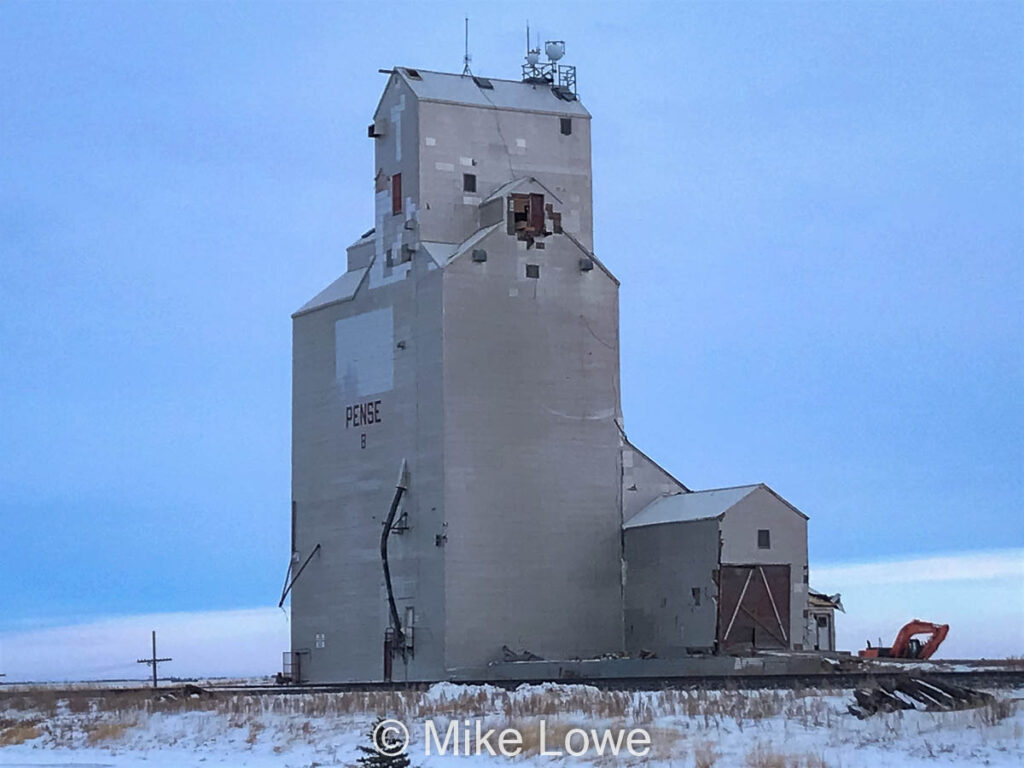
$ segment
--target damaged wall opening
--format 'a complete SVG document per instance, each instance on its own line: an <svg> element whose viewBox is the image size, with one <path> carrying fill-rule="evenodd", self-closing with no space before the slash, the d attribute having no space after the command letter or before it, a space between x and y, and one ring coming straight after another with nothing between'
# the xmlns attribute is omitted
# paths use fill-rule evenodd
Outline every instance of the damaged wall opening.
<svg viewBox="0 0 1024 768"><path fill-rule="evenodd" d="M572 123L571 118L560 118L560 131L562 135L572 135Z"/></svg>
<svg viewBox="0 0 1024 768"><path fill-rule="evenodd" d="M539 279L540 273L540 266L533 264L527 264L526 267L526 278Z"/></svg>
<svg viewBox="0 0 1024 768"><path fill-rule="evenodd" d="M513 194L508 198L507 233L527 243L528 248L533 246L535 239L557 233L561 233L561 214L553 211L551 203L545 204L545 195L538 193ZM551 229L546 225L549 218L551 223Z"/></svg>
<svg viewBox="0 0 1024 768"><path fill-rule="evenodd" d="M476 192L477 189L476 178L475 174L464 173L463 176L463 192Z"/></svg>

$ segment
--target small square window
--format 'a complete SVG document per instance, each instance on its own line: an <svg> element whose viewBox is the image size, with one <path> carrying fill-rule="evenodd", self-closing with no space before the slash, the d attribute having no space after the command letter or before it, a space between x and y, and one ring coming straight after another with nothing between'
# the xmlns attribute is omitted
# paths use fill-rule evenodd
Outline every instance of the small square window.
<svg viewBox="0 0 1024 768"><path fill-rule="evenodd" d="M572 135L572 123L571 118L560 118L560 131L562 135Z"/></svg>
<svg viewBox="0 0 1024 768"><path fill-rule="evenodd" d="M766 529L759 529L757 533L757 541L759 549L771 549L770 530Z"/></svg>
<svg viewBox="0 0 1024 768"><path fill-rule="evenodd" d="M325 633L315 633L315 646L317 649L321 649L325 648Z"/></svg>
<svg viewBox="0 0 1024 768"><path fill-rule="evenodd" d="M540 266L535 264L527 264L526 267L526 277L528 278L539 279L540 273Z"/></svg>
<svg viewBox="0 0 1024 768"><path fill-rule="evenodd" d="M816 617L817 626L821 628L828 628L828 617L821 615Z"/></svg>
<svg viewBox="0 0 1024 768"><path fill-rule="evenodd" d="M463 192L476 192L477 187L476 184L476 175L465 173L463 176Z"/></svg>

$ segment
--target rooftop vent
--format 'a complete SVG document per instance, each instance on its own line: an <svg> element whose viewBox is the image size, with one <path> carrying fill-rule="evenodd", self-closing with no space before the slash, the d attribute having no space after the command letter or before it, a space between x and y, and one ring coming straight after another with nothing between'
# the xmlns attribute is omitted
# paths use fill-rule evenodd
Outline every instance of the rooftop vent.
<svg viewBox="0 0 1024 768"><path fill-rule="evenodd" d="M472 78L477 86L482 89L493 90L493 85L489 79L477 76L473 76Z"/></svg>

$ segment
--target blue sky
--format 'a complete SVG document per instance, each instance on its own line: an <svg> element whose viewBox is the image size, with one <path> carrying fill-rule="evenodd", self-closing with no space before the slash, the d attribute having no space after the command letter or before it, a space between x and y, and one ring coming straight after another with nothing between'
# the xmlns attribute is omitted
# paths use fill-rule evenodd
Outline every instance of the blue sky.
<svg viewBox="0 0 1024 768"><path fill-rule="evenodd" d="M1024 7L1016 3L473 4L470 14L474 72L497 77L517 76L527 17L543 38L565 38L593 124L596 252L621 279L622 404L630 438L694 489L763 481L810 515L811 566L1024 545L1024 387L1024 215ZM290 313L344 270L344 247L372 225L372 148L364 133L385 79L376 70L397 64L460 71L464 4L8 3L0 6L0 576L5 588L0 630L119 614L232 609L275 604L286 565L289 509Z"/></svg>

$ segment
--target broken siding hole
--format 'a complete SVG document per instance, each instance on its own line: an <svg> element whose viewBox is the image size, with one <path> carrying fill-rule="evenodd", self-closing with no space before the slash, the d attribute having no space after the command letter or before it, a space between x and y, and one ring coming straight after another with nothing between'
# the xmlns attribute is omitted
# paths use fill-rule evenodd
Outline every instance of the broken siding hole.
<svg viewBox="0 0 1024 768"><path fill-rule="evenodd" d="M408 68L405 68L405 73L412 79L420 81L423 79L417 70Z"/></svg>
<svg viewBox="0 0 1024 768"><path fill-rule="evenodd" d="M477 192L476 178L476 174L463 173L463 192Z"/></svg>
<svg viewBox="0 0 1024 768"><path fill-rule="evenodd" d="M594 266L593 260L588 257L581 257L579 261L579 266L580 270L584 272L591 271Z"/></svg>
<svg viewBox="0 0 1024 768"><path fill-rule="evenodd" d="M758 549L771 549L770 536L770 530L766 529L759 529L757 533L758 545Z"/></svg>
<svg viewBox="0 0 1024 768"><path fill-rule="evenodd" d="M560 118L560 131L562 135L571 135L572 131L572 123L571 118Z"/></svg>
<svg viewBox="0 0 1024 768"><path fill-rule="evenodd" d="M403 212L402 193L402 180L401 173L397 173L392 176L392 212L394 216Z"/></svg>
<svg viewBox="0 0 1024 768"><path fill-rule="evenodd" d="M486 250L482 249L474 249L472 252L472 261L480 263L487 261L487 254Z"/></svg>
<svg viewBox="0 0 1024 768"><path fill-rule="evenodd" d="M521 241L525 241L527 249L532 247L536 238L552 234L545 227L545 219L547 212L543 194L537 193L522 194L514 193L509 196L507 228L508 234L514 235ZM550 214L553 221L558 214Z"/></svg>
<svg viewBox="0 0 1024 768"><path fill-rule="evenodd" d="M526 264L526 277L533 279L539 279L540 273L540 266L535 264Z"/></svg>

